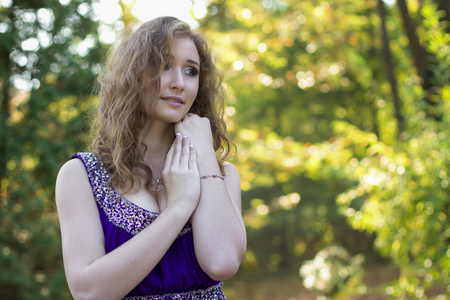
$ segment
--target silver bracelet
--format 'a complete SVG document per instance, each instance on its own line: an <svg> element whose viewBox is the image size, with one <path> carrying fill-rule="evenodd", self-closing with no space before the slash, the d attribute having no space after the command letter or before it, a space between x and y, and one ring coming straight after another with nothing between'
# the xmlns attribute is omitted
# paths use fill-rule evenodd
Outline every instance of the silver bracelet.
<svg viewBox="0 0 450 300"><path fill-rule="evenodd" d="M201 176L200 175L200 179L213 178L219 178L223 180L224 180L225 177L221 175L215 174L209 174Z"/></svg>

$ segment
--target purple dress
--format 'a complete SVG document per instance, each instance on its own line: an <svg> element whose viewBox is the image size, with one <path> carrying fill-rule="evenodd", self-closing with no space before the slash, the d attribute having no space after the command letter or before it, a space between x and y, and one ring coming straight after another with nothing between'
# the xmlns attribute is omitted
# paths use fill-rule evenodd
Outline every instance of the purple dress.
<svg viewBox="0 0 450 300"><path fill-rule="evenodd" d="M158 264L154 268L124 299L154 300L189 299L216 299L221 300L226 299L221 288L222 282L213 280L201 269L195 255L191 223L189 221ZM113 187L108 184L109 174L98 157L91 153L82 152L75 154L71 158L78 158L82 160L86 168L88 176L97 204L105 239L105 252L109 253L130 239L149 225L158 217L159 213L148 211L136 205L125 198Z"/></svg>

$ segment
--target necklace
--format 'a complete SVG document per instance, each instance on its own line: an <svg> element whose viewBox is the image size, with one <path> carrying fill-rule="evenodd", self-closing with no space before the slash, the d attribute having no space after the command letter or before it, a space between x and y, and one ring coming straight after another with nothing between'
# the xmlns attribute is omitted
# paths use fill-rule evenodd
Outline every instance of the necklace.
<svg viewBox="0 0 450 300"><path fill-rule="evenodd" d="M156 181L156 184L150 187L152 187L152 189L156 192L158 192L164 189L165 188L163 180L163 178L157 179L153 177L151 178Z"/></svg>

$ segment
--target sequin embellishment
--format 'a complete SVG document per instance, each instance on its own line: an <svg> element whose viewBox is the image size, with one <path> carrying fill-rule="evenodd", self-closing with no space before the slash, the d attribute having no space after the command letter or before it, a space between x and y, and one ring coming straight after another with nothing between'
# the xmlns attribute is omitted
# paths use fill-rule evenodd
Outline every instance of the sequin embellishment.
<svg viewBox="0 0 450 300"><path fill-rule="evenodd" d="M136 296L126 297L122 300L226 300L226 299L221 288L222 282L218 284L205 289L201 289L194 291L179 293L171 293L160 295Z"/></svg>
<svg viewBox="0 0 450 300"><path fill-rule="evenodd" d="M152 223L157 217L159 213L147 211L128 200L119 193L115 188L108 184L110 176L107 171L102 162L96 155L86 152L79 152L75 157L81 158L85 164L94 196L101 207L108 217L108 219L112 224L125 230L130 234L135 235ZM192 222L188 221L179 235L180 236L192 230L191 223Z"/></svg>

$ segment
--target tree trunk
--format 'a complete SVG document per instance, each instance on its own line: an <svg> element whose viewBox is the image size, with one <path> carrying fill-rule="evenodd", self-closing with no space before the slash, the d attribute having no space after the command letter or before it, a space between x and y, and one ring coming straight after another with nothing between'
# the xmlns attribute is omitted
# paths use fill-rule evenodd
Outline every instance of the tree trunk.
<svg viewBox="0 0 450 300"><path fill-rule="evenodd" d="M8 156L7 153L7 121L9 117L9 103L10 99L9 90L10 86L9 82L9 78L5 75L6 76L0 79L1 91L0 119L0 200L2 197L2 179L6 177L7 172L6 168ZM5 61L2 58L1 61Z"/></svg>
<svg viewBox="0 0 450 300"><path fill-rule="evenodd" d="M435 106L439 103L432 101L430 96L434 91L433 77L434 77L432 70L433 66L431 62L433 59L433 55L427 51L423 45L421 45L416 31L417 27L409 13L407 5L405 0L397 0L398 5L403 22L405 30L409 43L415 66L416 66L418 73L422 80L421 83L425 95L423 100L430 106ZM440 121L443 117L433 113L434 109L428 109L426 113L436 120Z"/></svg>
<svg viewBox="0 0 450 300"><path fill-rule="evenodd" d="M404 25L407 37L409 41L410 49L412 53L415 65L418 71L419 76L423 78L426 72L426 67L427 63L426 58L427 53L420 43L420 42L416 33L416 26L414 22L411 18L408 11L407 5L405 0L397 0L397 3L400 10L401 15Z"/></svg>
<svg viewBox="0 0 450 300"><path fill-rule="evenodd" d="M378 0L378 10L379 16L381 20L382 36L383 46L383 55L386 66L386 70L391 89L394 108L394 113L397 123L398 137L404 130L404 119L401 112L401 101L398 95L396 79L394 73L394 69L391 54L389 47L389 40L386 28L386 16L384 4L382 0Z"/></svg>
<svg viewBox="0 0 450 300"><path fill-rule="evenodd" d="M0 72L1 75L0 80L0 85L1 89L0 94L0 159L0 200L2 197L2 179L7 177L7 165L8 157L7 140L8 134L7 125L10 113L10 80L11 72L9 67L10 65L10 54L11 50L6 47L7 43L3 43L0 47L0 63L2 66ZM7 13L8 18L12 18L12 8Z"/></svg>

